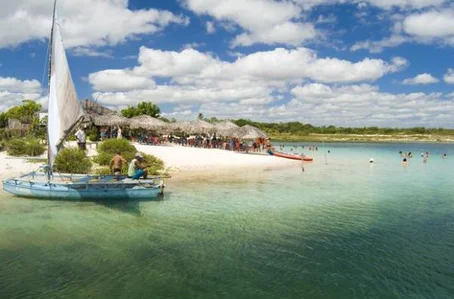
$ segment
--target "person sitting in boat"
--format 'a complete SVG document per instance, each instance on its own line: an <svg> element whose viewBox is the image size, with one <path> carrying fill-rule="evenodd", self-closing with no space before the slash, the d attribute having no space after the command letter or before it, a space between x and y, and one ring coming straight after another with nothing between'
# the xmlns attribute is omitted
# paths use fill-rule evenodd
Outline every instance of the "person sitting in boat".
<svg viewBox="0 0 454 299"><path fill-rule="evenodd" d="M127 163L127 161L121 156L121 152L117 152L110 162L110 168L112 172L115 176L117 176L121 175L121 171L123 166L123 163Z"/></svg>
<svg viewBox="0 0 454 299"><path fill-rule="evenodd" d="M142 154L138 152L137 152L133 160L130 162L128 170L128 176L131 178L136 180L142 177L146 180L148 173L146 167L144 163L144 158Z"/></svg>

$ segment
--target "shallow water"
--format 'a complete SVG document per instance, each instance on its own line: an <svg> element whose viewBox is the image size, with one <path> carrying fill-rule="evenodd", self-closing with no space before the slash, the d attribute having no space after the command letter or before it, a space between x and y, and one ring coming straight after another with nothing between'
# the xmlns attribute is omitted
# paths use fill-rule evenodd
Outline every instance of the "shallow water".
<svg viewBox="0 0 454 299"><path fill-rule="evenodd" d="M287 144L287 149L314 156L314 163L306 164L304 173L297 162L294 167L232 177L216 176L198 181L167 182L169 187L163 200L143 202L56 202L19 199L0 194L0 298L454 298L454 145L444 144L327 144L316 152ZM413 152L414 157L405 168L400 164L399 150ZM419 155L427 150L433 154L424 164ZM368 161L372 156L377 161L371 165ZM448 155L447 160L440 157L445 151Z"/></svg>

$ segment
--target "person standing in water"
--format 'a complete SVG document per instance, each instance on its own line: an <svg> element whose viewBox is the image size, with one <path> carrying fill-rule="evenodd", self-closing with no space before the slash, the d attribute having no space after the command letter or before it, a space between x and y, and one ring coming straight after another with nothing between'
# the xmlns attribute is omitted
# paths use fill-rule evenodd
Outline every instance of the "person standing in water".
<svg viewBox="0 0 454 299"><path fill-rule="evenodd" d="M408 161L406 157L404 157L402 161L402 164L405 168L408 164Z"/></svg>

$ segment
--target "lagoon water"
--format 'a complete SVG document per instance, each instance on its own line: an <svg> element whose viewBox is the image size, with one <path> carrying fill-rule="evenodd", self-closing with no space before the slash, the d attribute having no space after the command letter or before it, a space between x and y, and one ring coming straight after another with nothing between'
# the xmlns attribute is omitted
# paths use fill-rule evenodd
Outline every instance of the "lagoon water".
<svg viewBox="0 0 454 299"><path fill-rule="evenodd" d="M166 182L169 186L163 200L143 202L62 202L19 199L0 193L0 298L284 298L454 298L454 144L327 144L316 152L304 150L306 154L314 156L315 160L302 171L300 166L254 174L219 175L197 181ZM401 165L398 151L411 151L414 155L406 168ZM428 151L432 154L427 163L423 163L419 153ZM448 159L440 158L446 151ZM303 151L299 143L296 152ZM295 144L287 144L288 151ZM368 163L372 156L376 163Z"/></svg>

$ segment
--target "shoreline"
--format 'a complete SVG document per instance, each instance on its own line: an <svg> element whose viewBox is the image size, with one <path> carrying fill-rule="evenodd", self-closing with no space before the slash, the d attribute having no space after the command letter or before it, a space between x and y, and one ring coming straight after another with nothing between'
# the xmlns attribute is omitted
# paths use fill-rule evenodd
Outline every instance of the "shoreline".
<svg viewBox="0 0 454 299"><path fill-rule="evenodd" d="M271 140L275 142L318 142L341 143L448 143L454 143L454 136L448 135L432 135L428 134L402 135L363 134L312 134L305 136L274 135L270 135Z"/></svg>

